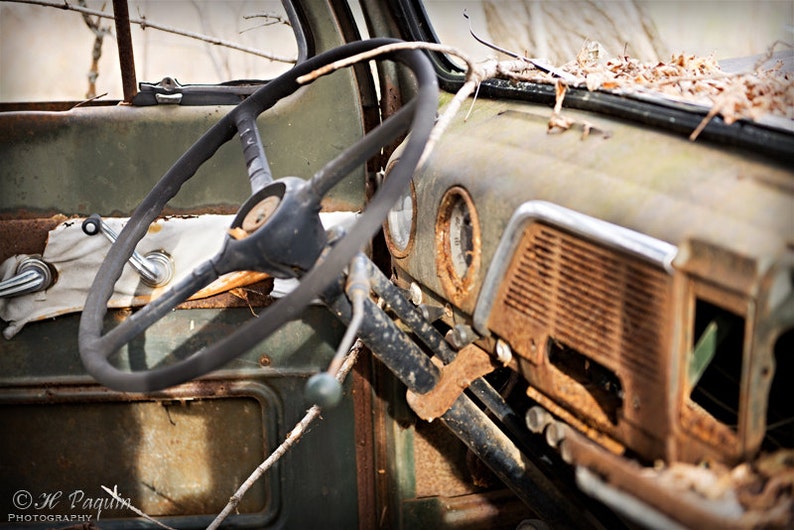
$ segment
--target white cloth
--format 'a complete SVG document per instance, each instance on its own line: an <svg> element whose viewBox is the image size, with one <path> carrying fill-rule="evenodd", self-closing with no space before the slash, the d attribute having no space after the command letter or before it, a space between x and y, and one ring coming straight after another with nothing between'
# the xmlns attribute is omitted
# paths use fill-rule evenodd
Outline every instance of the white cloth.
<svg viewBox="0 0 794 530"><path fill-rule="evenodd" d="M94 278L110 247L110 242L102 235L86 236L81 227L83 219L69 219L50 231L42 258L57 271L57 281L46 290L17 297L0 299L0 317L8 324L2 333L9 340L29 322L56 317L60 315L81 311ZM220 250L233 217L229 215L203 215L199 216L171 217L155 221L150 227L147 234L138 244L136 250L142 255L155 250L162 250L170 255L174 263L174 278L169 286L188 275L195 267L211 258ZM127 263L108 303L110 309L144 305L169 287L153 288L145 285L131 266ZM241 272L219 278L206 292L212 294L261 280L263 275ZM321 218L325 227L351 222L357 215L352 212L321 213ZM18 254L0 264L0 281L14 276L18 263L27 256ZM129 219L127 218L102 218L118 234ZM293 283L277 281L273 295L282 295L291 290Z"/></svg>

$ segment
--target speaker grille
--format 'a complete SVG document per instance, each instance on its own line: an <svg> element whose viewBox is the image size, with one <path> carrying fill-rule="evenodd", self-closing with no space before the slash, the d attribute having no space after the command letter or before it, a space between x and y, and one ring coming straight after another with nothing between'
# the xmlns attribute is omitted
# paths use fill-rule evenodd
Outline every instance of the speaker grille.
<svg viewBox="0 0 794 530"><path fill-rule="evenodd" d="M543 330L551 337L612 368L622 365L649 379L659 379L662 375L659 364L665 339L667 307L669 303L669 277L662 271L637 259L580 239L557 229L536 222L527 229L507 274L490 319L493 329L506 331L508 340L513 328L528 326Z"/></svg>

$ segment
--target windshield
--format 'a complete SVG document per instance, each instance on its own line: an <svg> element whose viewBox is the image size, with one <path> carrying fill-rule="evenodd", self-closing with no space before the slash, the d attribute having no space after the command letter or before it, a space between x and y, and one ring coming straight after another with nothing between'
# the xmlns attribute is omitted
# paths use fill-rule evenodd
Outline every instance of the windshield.
<svg viewBox="0 0 794 530"><path fill-rule="evenodd" d="M794 130L794 51L791 44L794 28L794 3L771 1L692 2L648 0L514 1L485 0L456 2L428 1L424 7L439 41L462 49L474 62L514 60L478 88L479 95L529 100L553 105L555 109L549 128L565 127L566 119L558 114L564 105L611 114L685 134L692 140L702 138L746 146L790 158L791 134ZM456 91L463 77L446 67L450 74L441 78L446 89ZM730 126L739 120L763 126L753 129Z"/></svg>
<svg viewBox="0 0 794 530"><path fill-rule="evenodd" d="M483 38L519 54L542 58L559 66L575 59L585 41L598 41L609 56L625 54L642 61L667 60L675 54L712 55L718 60L764 54L776 43L779 50L789 49L794 35L794 3L776 0L699 0L695 2L680 0L472 0L466 1L426 0L424 4L441 42L459 47L477 59L498 56L475 42L469 33L469 23L463 16L464 9L469 16L474 31Z"/></svg>
<svg viewBox="0 0 794 530"><path fill-rule="evenodd" d="M248 0L129 0L129 10L136 75L137 80L156 83L168 76L183 84L217 83L243 79L268 80L291 67L297 56L296 40L284 8L279 0L252 1ZM100 12L112 16L112 4L104 0L82 0L69 2L70 9L63 9L64 2L42 0L31 4L3 1L0 7L0 102L79 101L85 99L119 100L123 98L115 29L113 19L100 17Z"/></svg>

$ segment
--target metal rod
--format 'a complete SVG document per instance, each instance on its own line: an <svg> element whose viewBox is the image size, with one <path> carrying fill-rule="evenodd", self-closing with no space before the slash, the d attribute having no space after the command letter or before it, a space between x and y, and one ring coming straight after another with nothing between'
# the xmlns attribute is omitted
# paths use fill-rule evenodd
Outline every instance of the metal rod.
<svg viewBox="0 0 794 530"><path fill-rule="evenodd" d="M562 491L529 460L506 434L502 432L484 412L478 408L466 394L461 394L451 408L439 419L517 495L554 529L603 528L584 507L577 505L575 499L570 498Z"/></svg>
<svg viewBox="0 0 794 530"><path fill-rule="evenodd" d="M424 394L435 386L440 376L439 369L421 349L403 333L381 308L369 299L364 299L364 314L358 333L359 337L373 352L409 389L418 394ZM352 304L339 286L337 289L330 289L321 297L342 323L349 324L353 314Z"/></svg>
<svg viewBox="0 0 794 530"><path fill-rule="evenodd" d="M335 376L342 364L356 337L364 316L364 301L370 292L370 286L367 263L370 261L360 252L353 259L350 266L345 291L352 304L352 314L350 322L336 353L329 366L328 371L330 375Z"/></svg>
<svg viewBox="0 0 794 530"><path fill-rule="evenodd" d="M118 47L124 97L125 103L131 103L132 99L137 93L137 86L134 57L132 43L128 5L127 0L113 0L113 8L115 20L116 36Z"/></svg>
<svg viewBox="0 0 794 530"><path fill-rule="evenodd" d="M370 261L369 268L373 290L386 301L394 312L416 335L422 342L436 353L447 364L451 363L457 355L441 335L402 294L398 288ZM470 388L476 397L495 415L517 440L522 440L528 435L527 431L519 417L492 386L489 382L481 377L471 383Z"/></svg>

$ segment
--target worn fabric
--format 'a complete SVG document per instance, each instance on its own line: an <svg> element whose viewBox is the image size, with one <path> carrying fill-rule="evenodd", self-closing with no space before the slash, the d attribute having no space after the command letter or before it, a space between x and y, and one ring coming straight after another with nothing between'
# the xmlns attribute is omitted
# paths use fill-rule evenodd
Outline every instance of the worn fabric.
<svg viewBox="0 0 794 530"><path fill-rule="evenodd" d="M83 219L69 219L50 231L42 258L55 269L57 276L55 283L44 291L0 300L0 317L8 324L2 333L8 340L17 334L27 323L81 311L94 278L110 247L110 242L102 235L86 236L81 227ZM142 255L155 250L163 250L172 257L175 271L171 285L189 274L195 267L211 258L220 250L233 217L229 215L202 215L161 219L152 224L147 234L137 245L137 251ZM143 283L133 268L127 263L108 303L108 308L122 308L144 305L169 287L152 288ZM199 293L200 298L261 280L263 275L242 272L226 275ZM0 264L0 279L5 280L14 275L18 264L27 255L15 255ZM326 228L351 221L355 213L320 214ZM294 286L294 282L277 280L272 296L283 296ZM105 222L119 234L128 218L104 218Z"/></svg>

